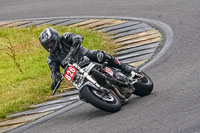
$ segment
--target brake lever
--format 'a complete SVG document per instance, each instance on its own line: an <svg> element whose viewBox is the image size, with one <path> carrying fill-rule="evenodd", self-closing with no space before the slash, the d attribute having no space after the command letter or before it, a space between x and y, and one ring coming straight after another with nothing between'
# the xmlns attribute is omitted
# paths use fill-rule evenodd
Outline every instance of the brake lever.
<svg viewBox="0 0 200 133"><path fill-rule="evenodd" d="M63 74L61 78L62 79L60 79L53 90L52 95L54 95L59 87L60 84L64 78Z"/></svg>

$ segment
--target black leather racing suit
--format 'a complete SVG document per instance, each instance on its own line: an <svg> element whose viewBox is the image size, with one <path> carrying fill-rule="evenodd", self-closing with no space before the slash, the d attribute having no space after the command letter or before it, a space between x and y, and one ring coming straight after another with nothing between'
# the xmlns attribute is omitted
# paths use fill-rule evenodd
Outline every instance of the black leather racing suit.
<svg viewBox="0 0 200 133"><path fill-rule="evenodd" d="M47 60L50 70L51 70L52 84L51 88L53 89L57 83L60 77L60 66L63 68L65 68L61 63L68 53L71 47L71 46L76 45L82 42L83 41L83 37L81 35L77 35L72 33L66 32L68 33L64 33L60 38L60 39L57 50L53 53L50 53ZM102 51L94 50L89 50L81 45L80 46L75 56L75 60L79 62L79 61L83 56L87 56L89 58L93 61L101 63L106 59L108 60L108 65L121 69L126 73L130 73L132 69L128 65L121 63L116 59L110 55Z"/></svg>

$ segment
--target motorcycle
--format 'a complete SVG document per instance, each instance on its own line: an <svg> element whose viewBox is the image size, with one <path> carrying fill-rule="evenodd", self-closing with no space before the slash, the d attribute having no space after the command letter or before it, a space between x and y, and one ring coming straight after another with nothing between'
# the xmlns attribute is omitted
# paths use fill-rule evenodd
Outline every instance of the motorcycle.
<svg viewBox="0 0 200 133"><path fill-rule="evenodd" d="M88 57L84 56L80 61L81 62L76 62L73 57L78 49L72 47L68 54L62 62L61 64L65 66L65 71L61 78L53 90L52 96L58 88L60 83L62 82L64 78L73 84L79 91L79 95L80 99L104 111L113 113L118 111L121 109L122 105L127 103L132 94L139 96L144 96L148 95L152 92L153 88L153 83L149 76L142 71L132 66L134 71L132 73L132 77L123 73L120 69L107 66L108 62L106 61L102 64L96 62L92 62Z"/></svg>

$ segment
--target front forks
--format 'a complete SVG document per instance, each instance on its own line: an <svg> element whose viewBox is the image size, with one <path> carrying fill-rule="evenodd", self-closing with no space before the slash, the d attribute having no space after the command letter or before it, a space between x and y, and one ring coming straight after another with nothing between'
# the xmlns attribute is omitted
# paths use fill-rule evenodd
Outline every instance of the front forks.
<svg viewBox="0 0 200 133"><path fill-rule="evenodd" d="M80 89L87 85L91 86L93 88L97 91L101 92L101 93L105 94L110 92L109 90L99 85L96 80L95 80L88 74L90 70L95 66L93 65L89 65L88 69L87 67L85 72L85 70L84 70L75 63L72 65L78 70L80 75L83 75L81 76L82 78L78 80L80 81L73 82L75 81L71 82L76 86L77 89L82 90ZM86 84L84 84L85 79L86 79L91 83L86 82ZM82 81L82 83L79 83L80 82ZM90 69L89 70L89 71L86 70ZM77 84L78 82L79 84Z"/></svg>

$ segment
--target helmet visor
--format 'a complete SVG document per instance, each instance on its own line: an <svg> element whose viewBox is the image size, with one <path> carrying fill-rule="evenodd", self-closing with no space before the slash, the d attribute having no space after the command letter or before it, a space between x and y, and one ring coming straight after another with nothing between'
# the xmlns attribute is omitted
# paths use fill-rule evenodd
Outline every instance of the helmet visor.
<svg viewBox="0 0 200 133"><path fill-rule="evenodd" d="M54 40L51 41L44 45L44 48L50 52L53 48L55 45L56 41Z"/></svg>

